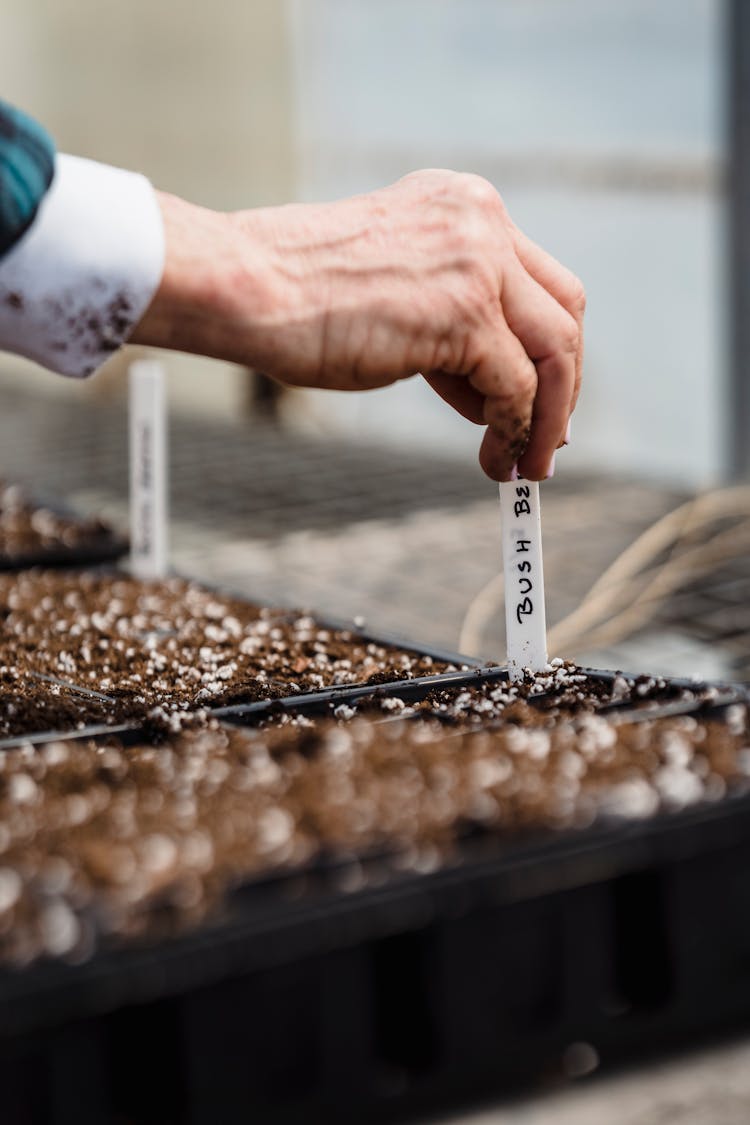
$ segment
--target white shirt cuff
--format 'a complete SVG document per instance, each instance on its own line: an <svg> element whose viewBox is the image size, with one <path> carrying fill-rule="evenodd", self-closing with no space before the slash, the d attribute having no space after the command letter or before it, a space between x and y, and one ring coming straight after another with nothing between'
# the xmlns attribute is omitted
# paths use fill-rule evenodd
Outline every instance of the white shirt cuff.
<svg viewBox="0 0 750 1125"><path fill-rule="evenodd" d="M57 155L54 180L29 230L0 261L0 349L23 355L59 373L79 377L90 375L126 340L148 306L160 282L164 266L165 243L162 217L153 187L144 176L70 155Z"/></svg>

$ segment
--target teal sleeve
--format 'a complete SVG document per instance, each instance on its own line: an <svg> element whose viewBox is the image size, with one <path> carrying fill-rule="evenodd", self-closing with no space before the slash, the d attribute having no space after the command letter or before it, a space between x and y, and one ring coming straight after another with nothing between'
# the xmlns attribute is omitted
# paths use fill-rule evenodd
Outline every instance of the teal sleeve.
<svg viewBox="0 0 750 1125"><path fill-rule="evenodd" d="M30 226L53 178L55 161L55 146L46 131L34 120L0 99L0 256L7 252Z"/></svg>

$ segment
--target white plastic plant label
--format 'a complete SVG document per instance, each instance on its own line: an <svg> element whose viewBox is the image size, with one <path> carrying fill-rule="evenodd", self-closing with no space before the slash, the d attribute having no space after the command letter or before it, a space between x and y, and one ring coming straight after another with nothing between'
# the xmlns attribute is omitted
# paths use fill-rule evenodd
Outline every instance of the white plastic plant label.
<svg viewBox="0 0 750 1125"><path fill-rule="evenodd" d="M161 364L150 360L133 362L129 370L130 532L131 543L130 566L133 575L142 579L159 579L165 576L167 568L167 445L164 374Z"/></svg>
<svg viewBox="0 0 750 1125"><path fill-rule="evenodd" d="M533 673L543 671L547 663L546 630L539 489L538 482L518 480L499 484L501 508L502 543L505 590L507 657L509 675L512 680L522 680L525 669Z"/></svg>

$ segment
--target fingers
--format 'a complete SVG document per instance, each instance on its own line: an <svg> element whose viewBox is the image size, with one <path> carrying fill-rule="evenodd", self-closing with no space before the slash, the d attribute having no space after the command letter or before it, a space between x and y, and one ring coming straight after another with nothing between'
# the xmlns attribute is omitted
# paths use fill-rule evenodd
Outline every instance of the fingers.
<svg viewBox="0 0 750 1125"><path fill-rule="evenodd" d="M547 475L555 450L563 440L575 391L577 350L579 334L575 318L522 268L516 267L504 281L502 300L503 311L509 326L535 365L538 381L533 410L530 440L519 465L520 472L529 479L542 479Z"/></svg>
<svg viewBox="0 0 750 1125"><path fill-rule="evenodd" d="M511 471L518 463L527 445L531 429L534 400L537 392L537 371L522 345L502 320L498 319L491 338L483 343L482 358L468 378L471 385L484 399L484 420L488 427L480 451L480 464L490 478L497 481L510 479Z"/></svg>
<svg viewBox="0 0 750 1125"><path fill-rule="evenodd" d="M443 399L470 421L489 426L480 451L480 464L493 480L506 480L516 465L526 478L536 480L547 477L554 452L564 437L575 380L575 360L577 329L574 319L520 267L508 277L495 323L486 326L478 353L481 357L467 377L438 371L426 376L428 382Z"/></svg>
<svg viewBox="0 0 750 1125"><path fill-rule="evenodd" d="M531 277L551 295L575 320L578 330L578 341L576 350L575 381L570 407L571 412L575 407L581 384L584 349L584 316L586 304L585 292L582 283L574 274L530 239L512 224L512 234L517 256L523 266Z"/></svg>
<svg viewBox="0 0 750 1125"><path fill-rule="evenodd" d="M485 421L484 411L485 403L485 398L470 384L465 376L436 372L425 376L426 380L439 396L465 418L474 423L481 424Z"/></svg>

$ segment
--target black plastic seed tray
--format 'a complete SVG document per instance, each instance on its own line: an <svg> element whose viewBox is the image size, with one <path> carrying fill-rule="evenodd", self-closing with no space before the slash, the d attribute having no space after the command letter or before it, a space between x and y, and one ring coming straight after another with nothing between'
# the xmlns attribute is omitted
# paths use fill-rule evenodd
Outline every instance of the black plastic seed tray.
<svg viewBox="0 0 750 1125"><path fill-rule="evenodd" d="M355 708L360 704L396 697L408 704L421 702L436 690L469 688L487 683L508 683L508 669L493 665L486 667L445 673L376 685L363 684L335 686L318 692L287 697L274 700L261 700L214 709L214 713L225 720L242 725L254 723L281 712L311 716L336 715L337 708ZM696 713L715 706L748 701L748 685L732 683L710 683L695 680L671 678L665 682L671 698L657 704L647 697L630 698L601 705L596 712L603 715L629 717L636 712L646 717L686 713ZM609 685L617 676L632 684L639 678L635 675L607 670L580 668L588 679ZM552 692L543 691L527 698L529 705L541 707L554 696Z"/></svg>
<svg viewBox="0 0 750 1125"><path fill-rule="evenodd" d="M750 1024L750 792L738 792L712 804L643 821L615 822L510 840L478 834L463 840L453 863L430 872L402 871L385 855L355 864L318 863L306 870L256 881L236 891L213 923L165 943L98 953L86 964L39 963L23 971L0 971L0 1073L5 1121L217 1125L400 1120L502 1095L559 1073L570 1044L589 1043L604 1067ZM710 713L720 716L730 694L717 687ZM413 683L394 690L417 692L424 686Z"/></svg>
<svg viewBox="0 0 750 1125"><path fill-rule="evenodd" d="M480 667L474 668L376 685L368 684L340 685L314 692L221 707L206 707L217 718L240 726L255 725L281 713L309 716L336 716L338 708L342 708L345 717L348 710L361 704L396 697L408 704L422 701L436 690L467 688L484 683L503 683L508 681L507 669L498 666ZM676 694L675 698L658 705L647 699L604 704L598 710L599 714L630 720L637 714L644 718L699 712L750 699L747 685L727 683L708 684L688 679L671 679L667 682ZM43 730L0 738L0 751L24 743L40 744L53 739L76 737L96 737L106 732L115 733L139 730L139 723L132 720L110 725L89 724L79 730L57 731ZM82 697L115 703L114 697L72 684L68 681L37 675L36 678L55 683ZM609 683L617 675L631 682L637 678L633 675L595 669L580 669L591 679ZM551 694L542 692L528 699L531 705L543 706ZM375 643L402 643L392 638L381 639ZM448 654L438 656L430 651L435 659L448 660ZM455 656L452 660L466 662L461 656ZM707 697L702 700L700 692L707 692ZM425 652L412 647L410 651Z"/></svg>
<svg viewBox="0 0 750 1125"><path fill-rule="evenodd" d="M257 700L244 704L237 704L216 708L213 712L217 717L242 724L246 722L252 723L282 712L312 716L334 715L337 707L355 706L363 701L397 697L407 702L421 701L438 688L459 688L487 681L507 681L507 670L492 666L492 668L450 672L376 684L361 683L332 686L315 692L292 695L276 699Z"/></svg>
<svg viewBox="0 0 750 1125"><path fill-rule="evenodd" d="M85 567L116 562L130 550L127 538L105 524L92 529L84 542L68 545L60 543L21 552L10 552L4 547L2 534L0 534L0 571L5 572L26 569L33 567ZM25 497L26 502L33 508L46 510L69 523L72 528L80 526L84 519L81 514L56 500L48 502L32 497Z"/></svg>
<svg viewBox="0 0 750 1125"><path fill-rule="evenodd" d="M72 568L94 565L102 562L115 561L124 556L129 550L128 540L114 532L104 530L88 541L85 545L66 547L60 546L37 552L11 555L0 553L0 571L4 572L28 569L33 567Z"/></svg>

